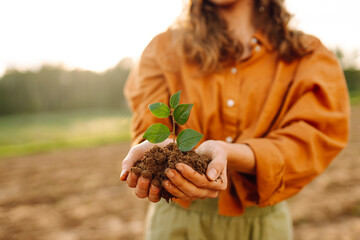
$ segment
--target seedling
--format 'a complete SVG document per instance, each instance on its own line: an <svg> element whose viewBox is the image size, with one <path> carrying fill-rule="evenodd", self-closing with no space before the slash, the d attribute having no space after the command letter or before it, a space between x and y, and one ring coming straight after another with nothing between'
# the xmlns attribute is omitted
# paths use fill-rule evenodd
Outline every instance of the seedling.
<svg viewBox="0 0 360 240"><path fill-rule="evenodd" d="M166 104L158 102L149 105L150 110L153 115L159 118L166 118L171 116L172 120L172 131L165 125L160 123L156 123L148 127L143 136L147 140L152 143L160 143L167 139L171 134L173 137L173 143L175 147L175 138L178 147L181 151L185 152L190 150L196 146L203 136L202 134L194 130L190 129L185 129L180 132L176 138L175 131L176 124L180 125L184 125L188 121L189 117L193 104L179 104L180 100L180 96L181 90L171 96L170 101L170 107Z"/></svg>

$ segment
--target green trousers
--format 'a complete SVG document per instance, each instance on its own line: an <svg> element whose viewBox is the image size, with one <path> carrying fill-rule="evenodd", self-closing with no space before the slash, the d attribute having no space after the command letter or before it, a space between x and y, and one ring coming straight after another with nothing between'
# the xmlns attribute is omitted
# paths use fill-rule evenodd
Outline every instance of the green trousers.
<svg viewBox="0 0 360 240"><path fill-rule="evenodd" d="M184 209L174 203L167 203L163 200L150 206L147 216L145 238L147 240L239 240L291 240L293 232L292 229L292 222L286 202L282 202L276 205L262 208L256 207L247 207L243 215L234 217L222 216L217 213L217 199L207 199L205 200L198 200L193 202L188 209Z"/></svg>

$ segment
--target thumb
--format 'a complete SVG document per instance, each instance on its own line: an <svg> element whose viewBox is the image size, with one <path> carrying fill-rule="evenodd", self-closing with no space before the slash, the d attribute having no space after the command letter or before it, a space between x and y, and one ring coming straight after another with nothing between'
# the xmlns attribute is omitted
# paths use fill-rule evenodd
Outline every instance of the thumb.
<svg viewBox="0 0 360 240"><path fill-rule="evenodd" d="M215 154L217 155L213 156L213 160L209 163L206 174L208 178L212 181L216 181L223 171L226 171L226 155L224 154Z"/></svg>
<svg viewBox="0 0 360 240"><path fill-rule="evenodd" d="M122 162L122 170L120 175L120 179L121 181L125 181L129 173L131 168L137 160L141 159L143 157L144 153L144 151L140 145L133 147L128 153L127 155Z"/></svg>
<svg viewBox="0 0 360 240"><path fill-rule="evenodd" d="M126 156L122 162L122 170L120 175L120 179L121 181L125 181L126 180L128 175L130 171L130 169L132 165L133 164L129 155L132 153L129 152L127 156Z"/></svg>
<svg viewBox="0 0 360 240"><path fill-rule="evenodd" d="M223 148L221 147L217 141L209 140L201 144L195 151L200 155L206 155L211 157L212 159L208 166L206 174L209 180L213 181L217 180L220 175L221 175L223 171L226 171L227 159L227 155Z"/></svg>

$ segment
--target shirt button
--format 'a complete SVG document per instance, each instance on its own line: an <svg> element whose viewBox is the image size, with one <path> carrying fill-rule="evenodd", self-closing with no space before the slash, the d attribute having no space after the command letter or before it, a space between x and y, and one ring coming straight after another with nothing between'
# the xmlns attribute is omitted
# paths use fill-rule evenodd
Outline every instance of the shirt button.
<svg viewBox="0 0 360 240"><path fill-rule="evenodd" d="M233 139L231 136L229 136L225 138L225 141L228 143L232 143Z"/></svg>
<svg viewBox="0 0 360 240"><path fill-rule="evenodd" d="M238 68L235 67L231 68L231 72L232 74L236 74L237 73L237 69Z"/></svg>
<svg viewBox="0 0 360 240"><path fill-rule="evenodd" d="M255 45L255 51L258 52L262 49L261 48L258 44L256 47Z"/></svg>
<svg viewBox="0 0 360 240"><path fill-rule="evenodd" d="M253 44L253 45L257 44L257 40L258 41L254 36L251 40L251 44Z"/></svg>
<svg viewBox="0 0 360 240"><path fill-rule="evenodd" d="M229 107L233 107L235 104L234 100L230 99L227 101L227 106Z"/></svg>

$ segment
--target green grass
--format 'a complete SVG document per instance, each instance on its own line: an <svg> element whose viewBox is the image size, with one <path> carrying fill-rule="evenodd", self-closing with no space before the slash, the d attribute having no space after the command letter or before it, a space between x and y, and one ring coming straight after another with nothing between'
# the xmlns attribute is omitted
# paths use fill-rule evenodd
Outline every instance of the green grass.
<svg viewBox="0 0 360 240"><path fill-rule="evenodd" d="M62 149L90 147L119 142L129 141L130 137L129 132L130 114L122 114L121 112L112 110L94 111L82 111L54 113L30 114L19 115L0 117L0 158L25 155Z"/></svg>

